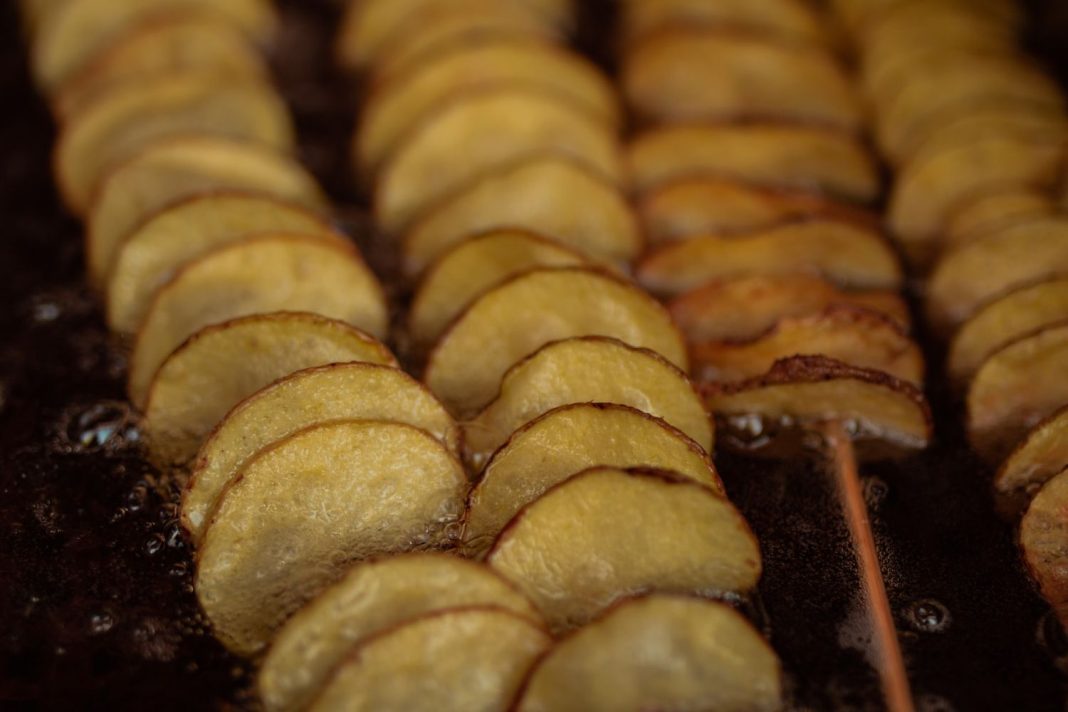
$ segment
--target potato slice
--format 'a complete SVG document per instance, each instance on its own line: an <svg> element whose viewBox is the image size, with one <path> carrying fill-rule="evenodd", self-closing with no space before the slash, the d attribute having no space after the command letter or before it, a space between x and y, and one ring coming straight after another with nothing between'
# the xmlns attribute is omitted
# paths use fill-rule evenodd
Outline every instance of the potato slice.
<svg viewBox="0 0 1068 712"><path fill-rule="evenodd" d="M822 277L840 286L853 289L898 289L902 281L902 271L896 255L886 240L874 229L847 221L821 219L784 225L743 236L703 236L666 246L647 255L638 265L637 276L640 283L657 294L676 295L712 281L734 278L758 276L774 277L803 274Z"/></svg>
<svg viewBox="0 0 1068 712"><path fill-rule="evenodd" d="M157 212L180 201L202 193L224 190L241 190L261 193L317 210L325 208L326 201L314 179L298 164L289 157L258 145L201 135L167 140L155 143L113 171L104 181L89 214L86 250L90 281L99 288L105 285L120 246L131 232Z"/></svg>
<svg viewBox="0 0 1068 712"><path fill-rule="evenodd" d="M702 385L707 405L717 417L717 429L724 428L721 442L734 449L774 456L796 456L796 437L806 429L831 420L844 421L856 443L859 457L876 458L927 447L932 435L931 413L922 392L912 384L894 378L882 372L856 368L823 356L794 356L777 361L766 374L740 383L712 383Z"/></svg>
<svg viewBox="0 0 1068 712"><path fill-rule="evenodd" d="M233 652L247 656L261 650L291 613L342 576L347 563L411 550L441 548L449 543L449 531L461 518L467 481L461 465L434 437L409 425L371 421L340 421L312 426L271 445L246 464L235 481L223 493L197 553L196 593L217 637Z"/></svg>
<svg viewBox="0 0 1068 712"><path fill-rule="evenodd" d="M947 251L956 249L985 235L1006 227L1015 222L1039 218L1053 217L1057 207L1048 192L1034 188L1009 186L995 188L988 192L961 202L951 213L944 235Z"/></svg>
<svg viewBox="0 0 1068 712"><path fill-rule="evenodd" d="M532 87L505 87L468 91L450 100L421 122L406 138L405 142L384 166L374 196L375 215L381 230L395 235L407 228L419 213L474 180L519 160L548 153L565 155L617 182L622 180L621 158L613 128L583 108L554 93Z"/></svg>
<svg viewBox="0 0 1068 712"><path fill-rule="evenodd" d="M587 468L601 466L624 468L639 467L668 470L702 483L723 494L723 486L706 453L698 444L660 418L628 406L608 403L575 403L553 409L520 427L494 455L469 497L463 540L465 555L481 558L506 525L522 508L539 497L554 485Z"/></svg>
<svg viewBox="0 0 1068 712"><path fill-rule="evenodd" d="M743 119L789 120L823 124L852 131L861 127L862 112L845 75L832 56L820 48L782 42L754 35L695 28L663 30L635 45L627 54L622 71L623 92L638 117L646 122L715 121Z"/></svg>
<svg viewBox="0 0 1068 712"><path fill-rule="evenodd" d="M404 267L409 274L417 275L446 250L473 234L499 228L520 228L546 235L597 260L612 264L628 262L640 253L644 243L639 225L626 199L616 187L570 158L543 154L500 169L473 182L428 212L414 224L404 239Z"/></svg>
<svg viewBox="0 0 1068 712"><path fill-rule="evenodd" d="M762 185L820 192L861 202L869 202L878 197L880 187L877 168L873 159L857 138L845 133L812 126L765 123L759 124L700 124L658 127L640 134L626 149L633 187L641 192L667 182L699 175L727 177Z"/></svg>
<svg viewBox="0 0 1068 712"><path fill-rule="evenodd" d="M56 179L67 206L77 215L84 215L94 193L107 172L156 140L196 132L246 140L285 150L293 147L293 130L285 103L270 85L246 79L235 80L215 76L214 72L193 72L168 75L165 79L119 87L89 106L62 129L56 146L55 159Z"/></svg>
<svg viewBox="0 0 1068 712"><path fill-rule="evenodd" d="M994 488L1000 511L1010 516L1016 516L1025 509L1036 492L1047 482L1068 466L1068 405L1056 411L1030 430L1024 440L1018 444L999 469L994 480Z"/></svg>
<svg viewBox="0 0 1068 712"><path fill-rule="evenodd" d="M70 0L18 0L18 9L24 34L28 40L32 41L38 29L46 23L52 20L53 16L59 12Z"/></svg>
<svg viewBox="0 0 1068 712"><path fill-rule="evenodd" d="M531 672L516 708L517 712L615 712L658 709L715 710L722 712L773 712L783 708L782 672L778 657L744 616L723 603L701 599L661 595L651 595L622 603L593 623L556 644Z"/></svg>
<svg viewBox="0 0 1068 712"><path fill-rule="evenodd" d="M423 379L453 413L461 418L470 417L492 400L505 373L511 366L549 342L577 336L601 335L616 338L633 346L652 349L685 370L687 358L683 339L663 307L635 286L602 272L587 268L542 268L519 275L487 292L469 306L442 337L430 355Z"/></svg>
<svg viewBox="0 0 1068 712"><path fill-rule="evenodd" d="M288 621L279 632L263 662L258 677L258 688L265 707L272 712L306 709L322 686L329 681L334 670L356 647L374 636L431 613L469 606L495 606L535 621L539 618L532 605L509 584L485 567L457 557L433 553L413 553L353 566L341 580L318 596Z"/></svg>
<svg viewBox="0 0 1068 712"><path fill-rule="evenodd" d="M425 431L440 441L455 455L460 456L460 429L443 407L423 386L399 369L371 363L356 362L315 367L294 373L257 392L237 405L215 428L198 453L182 497L182 521L195 543L201 538L220 494L238 475L242 468L259 450L308 426L328 421L349 419L404 423Z"/></svg>
<svg viewBox="0 0 1068 712"><path fill-rule="evenodd" d="M754 339L775 326L782 319L816 314L831 306L840 305L855 306L873 310L890 318L903 330L908 331L911 325L908 308L901 296L891 290L846 291L819 277L796 275L743 277L709 283L676 297L669 305L670 313L689 341L740 341Z"/></svg>
<svg viewBox="0 0 1068 712"><path fill-rule="evenodd" d="M743 593L755 587L761 573L761 558L757 543L745 521L732 504L710 488L679 475L656 470L593 468L568 478L522 509L500 534L486 558L489 565L530 597L556 632L585 624L616 601L639 592L704 593Z"/></svg>
<svg viewBox="0 0 1068 712"><path fill-rule="evenodd" d="M1068 626L1068 553L1068 524L1065 513L1068 509L1068 468L1045 484L1032 502L1020 525L1020 543L1026 564L1032 575L1039 585L1043 597L1049 602L1062 625Z"/></svg>
<svg viewBox="0 0 1068 712"><path fill-rule="evenodd" d="M659 30L675 26L703 26L739 29L776 36L786 40L821 43L827 40L826 32L813 11L806 3L795 0L764 0L756 4L749 0L734 0L711 2L704 0L628 0L621 3L621 23L623 37L630 42Z"/></svg>
<svg viewBox="0 0 1068 712"><path fill-rule="evenodd" d="M393 366L397 363L386 347L372 337L346 324L311 314L290 312L249 316L203 329L173 353L155 374L147 395L142 426L151 459L161 466L186 463L195 456L203 440L235 405L277 380L302 369L334 363L359 361Z"/></svg>
<svg viewBox="0 0 1068 712"><path fill-rule="evenodd" d="M796 355L823 355L853 366L881 371L904 381L922 385L924 368L923 357L917 345L889 318L871 310L845 305L834 305L816 314L784 318L764 334L748 341L704 341L690 346L694 372L701 379L710 381L735 382L762 375L780 358Z"/></svg>
<svg viewBox="0 0 1068 712"><path fill-rule="evenodd" d="M586 264L587 260L580 253L553 240L522 230L505 229L493 231L464 240L437 259L425 274L411 303L408 316L408 334L419 346L426 347L434 343L453 320L481 294L508 278L537 267L565 267Z"/></svg>
<svg viewBox="0 0 1068 712"><path fill-rule="evenodd" d="M1068 402L1068 321L1060 321L1021 336L992 353L976 371L967 393L968 435L972 447L986 457L996 461L1004 458L1022 441L1028 430Z"/></svg>
<svg viewBox="0 0 1068 712"><path fill-rule="evenodd" d="M552 639L540 625L509 611L493 607L479 606L439 611L406 623L366 641L355 649L349 659L339 667L309 709L313 712L340 710L371 712L390 710L413 712L466 712L470 710L504 712L515 696L527 671L550 646Z"/></svg>
<svg viewBox="0 0 1068 712"><path fill-rule="evenodd" d="M279 234L253 238L213 250L183 267L172 280L157 292L141 326L130 361L128 390L132 401L142 408L152 376L169 354L187 338L205 326L252 314L279 311L305 311L347 322L381 338L388 331L388 313L381 286L351 245L335 240L302 235Z"/></svg>
<svg viewBox="0 0 1068 712"><path fill-rule="evenodd" d="M936 45L958 48L988 48L1015 49L1017 42L1017 36L1025 18L1016 3L997 0L993 3L969 2L930 2L926 0L913 0L906 2L894 0L873 13L874 22L864 28L857 44L863 48L864 58L875 57L916 46L925 47ZM1000 41L997 45L991 44L995 40Z"/></svg>

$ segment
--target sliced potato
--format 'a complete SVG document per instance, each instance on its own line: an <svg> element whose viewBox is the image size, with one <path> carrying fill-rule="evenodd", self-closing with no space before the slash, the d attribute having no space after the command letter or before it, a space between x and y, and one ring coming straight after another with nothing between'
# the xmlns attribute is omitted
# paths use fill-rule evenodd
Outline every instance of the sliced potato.
<svg viewBox="0 0 1068 712"><path fill-rule="evenodd" d="M881 234L874 229L848 221L820 219L784 225L743 236L704 236L665 246L647 255L638 265L637 278L646 288L658 294L677 295L709 282L726 279L757 276L776 277L800 274L822 277L840 286L853 289L898 289L902 281L901 267L893 250Z"/></svg>
<svg viewBox="0 0 1068 712"><path fill-rule="evenodd" d="M437 611L384 632L358 646L327 683L309 709L315 712L342 710L369 712L388 710L412 712L464 712L475 710L494 712L507 710L534 661L550 647L552 639L540 624L500 608L480 606Z"/></svg>
<svg viewBox="0 0 1068 712"><path fill-rule="evenodd" d="M51 20L52 16L58 13L70 0L18 0L18 9L23 30L27 39L32 40L40 27Z"/></svg>
<svg viewBox="0 0 1068 712"><path fill-rule="evenodd" d="M460 430L454 420L423 386L399 369L365 362L324 365L300 371L274 383L241 402L216 426L198 453L182 497L182 521L195 543L201 538L220 494L238 475L243 467L259 450L308 426L328 421L349 419L404 423L425 431L440 441L455 455L460 455Z"/></svg>
<svg viewBox="0 0 1068 712"><path fill-rule="evenodd" d="M486 567L456 557L433 553L413 553L353 566L341 580L318 596L289 620L279 632L260 667L258 688L265 707L272 711L305 709L339 664L359 645L373 636L430 613L469 606L495 606L535 621L539 617L532 605L510 585Z"/></svg>
<svg viewBox="0 0 1068 712"><path fill-rule="evenodd" d="M1026 565L1037 582L1044 598L1049 602L1062 625L1068 626L1068 527L1065 516L1068 511L1068 468L1045 483L1032 502L1020 524L1020 542Z"/></svg>
<svg viewBox="0 0 1068 712"><path fill-rule="evenodd" d="M774 712L783 708L782 671L777 656L746 618L724 603L701 599L661 595L652 595L622 603L586 627L557 643L538 663L525 684L516 712L615 712L659 709L712 710L723 712Z"/></svg>
<svg viewBox="0 0 1068 712"><path fill-rule="evenodd" d="M961 202L951 213L944 235L947 250L953 250L987 234L1008 226L1015 222L1037 218L1052 217L1056 211L1055 203L1048 191L1025 187L1002 186Z"/></svg>
<svg viewBox="0 0 1068 712"><path fill-rule="evenodd" d="M461 518L467 481L460 463L434 437L409 425L371 421L339 421L313 426L270 445L249 462L222 495L197 553L196 593L217 637L232 651L248 656L262 649L290 614L342 575L348 563L386 554L444 547L450 540L449 530Z"/></svg>
<svg viewBox="0 0 1068 712"><path fill-rule="evenodd" d="M628 0L621 3L621 22L623 36L629 42L659 30L674 26L703 26L745 30L770 34L786 39L820 43L827 41L826 32L813 11L806 3L795 0L765 0L755 3L750 0L734 0L711 2L704 0Z"/></svg>
<svg viewBox="0 0 1068 712"><path fill-rule="evenodd" d="M615 601L638 592L703 593L740 593L752 590L761 573L761 558L756 539L734 506L709 487L682 476L661 471L593 468L566 479L523 508L499 535L487 557L488 564L532 599L555 632L586 624Z"/></svg>
<svg viewBox="0 0 1068 712"><path fill-rule="evenodd" d="M203 329L173 353L155 374L147 395L142 427L152 460L162 466L185 463L194 457L203 440L234 406L275 381L299 370L334 363L357 361L396 366L396 361L386 347L372 337L344 323L311 314L290 312L249 316Z"/></svg>
<svg viewBox="0 0 1068 712"><path fill-rule="evenodd" d="M613 128L598 117L555 93L527 86L471 90L451 99L419 123L383 168L374 196L375 216L381 229L390 234L402 233L421 212L472 181L525 158L548 153L565 155L616 182L622 181L621 159Z"/></svg>
<svg viewBox="0 0 1068 712"><path fill-rule="evenodd" d="M409 274L417 275L448 249L474 234L494 229L515 228L528 230L548 236L599 261L614 265L628 262L640 253L644 243L640 227L625 197L615 186L571 159L562 156L541 155L502 168L471 183L416 221L404 239L404 268Z"/></svg>
<svg viewBox="0 0 1068 712"><path fill-rule="evenodd" d="M1068 406L1059 409L1030 430L1025 438L1013 451L1000 467L994 479L994 487L1000 509L1010 515L1017 515L1024 510L1035 493L1047 482L1068 466Z"/></svg>
<svg viewBox="0 0 1068 712"><path fill-rule="evenodd" d="M408 333L417 344L424 347L434 343L453 320L481 294L500 282L533 268L578 266L588 262L581 254L558 242L527 231L503 228L469 238L452 248L433 263L423 278L410 306L408 318Z"/></svg>
<svg viewBox="0 0 1068 712"><path fill-rule="evenodd" d="M627 468L645 467L672 471L723 492L723 487L704 449L665 421L629 406L606 403L575 403L553 409L520 427L494 455L469 497L463 540L465 555L473 557L483 556L499 533L521 508L538 498L551 487L578 472L596 466Z"/></svg>
<svg viewBox="0 0 1068 712"><path fill-rule="evenodd" d="M713 447L713 429L700 398L686 375L658 354L629 346L617 340L601 337L579 337L547 344L509 369L501 381L498 396L470 422L464 425L468 458L478 469L519 428L552 409L564 405L583 402L616 403L630 406L662 419L686 434L709 453Z"/></svg>
<svg viewBox="0 0 1068 712"><path fill-rule="evenodd" d="M586 268L542 268L519 275L485 293L468 307L441 338L429 357L424 379L434 393L459 417L470 417L492 400L505 373L511 366L549 342L572 337L597 335L613 337L633 346L652 349L685 370L687 358L683 339L663 307L635 286L602 272Z"/></svg>

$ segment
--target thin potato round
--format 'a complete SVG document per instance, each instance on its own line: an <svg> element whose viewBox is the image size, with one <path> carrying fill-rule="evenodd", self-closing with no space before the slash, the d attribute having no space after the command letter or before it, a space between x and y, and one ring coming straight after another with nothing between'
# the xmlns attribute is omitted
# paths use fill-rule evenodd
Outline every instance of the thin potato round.
<svg viewBox="0 0 1068 712"><path fill-rule="evenodd" d="M312 426L264 449L243 468L239 476L223 493L197 553L195 587L199 600L219 639L234 652L248 656L262 649L290 614L328 585L339 579L350 562L417 549L436 549L449 543L448 528L461 518L467 481L460 463L432 436L408 425L370 421L341 421Z"/></svg>
<svg viewBox="0 0 1068 712"><path fill-rule="evenodd" d="M827 41L826 33L817 16L805 2L797 0L763 0L756 2L749 0L718 0L712 3L705 0L627 0L621 3L621 25L624 38L631 42L655 31L674 26L701 26L739 29L774 35L785 39L819 43Z"/></svg>
<svg viewBox="0 0 1068 712"><path fill-rule="evenodd" d="M1019 444L1000 466L994 480L994 488L1001 510L1012 516L1018 516L1025 508L1039 488L1068 466L1068 405L1053 413L1029 431L1025 439Z"/></svg>
<svg viewBox="0 0 1068 712"><path fill-rule="evenodd" d="M946 251L956 249L983 236L1008 226L1015 222L1039 218L1052 217L1056 211L1055 202L1047 191L1024 187L1003 187L999 186L986 193L964 201L952 211L945 231Z"/></svg>
<svg viewBox="0 0 1068 712"><path fill-rule="evenodd" d="M1037 582L1044 598L1049 602L1062 625L1068 625L1068 546L1068 525L1065 514L1068 509L1068 468L1047 482L1038 493L1021 521L1020 530L1020 542L1026 565Z"/></svg>

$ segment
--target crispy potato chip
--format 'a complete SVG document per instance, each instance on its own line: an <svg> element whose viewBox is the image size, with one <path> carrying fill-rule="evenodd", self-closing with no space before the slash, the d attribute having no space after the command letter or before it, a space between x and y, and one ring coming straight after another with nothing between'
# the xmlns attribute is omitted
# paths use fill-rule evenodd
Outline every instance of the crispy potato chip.
<svg viewBox="0 0 1068 712"><path fill-rule="evenodd" d="M1068 405L1056 411L1030 430L1024 440L1018 444L998 470L994 480L994 490L1001 512L1010 516L1016 516L1024 510L1036 492L1047 482L1068 466Z"/></svg>
<svg viewBox="0 0 1068 712"><path fill-rule="evenodd" d="M629 406L606 403L575 403L553 409L520 427L494 455L469 497L466 521L462 538L465 554L471 557L483 557L499 533L521 508L539 497L551 487L578 472L597 465L623 468L644 467L673 471L711 487L722 494L723 486L706 453L698 444L663 420Z"/></svg>
<svg viewBox="0 0 1068 712"><path fill-rule="evenodd" d="M151 459L161 466L185 463L194 457L203 440L234 406L268 385L297 371L326 364L357 361L396 366L396 361L386 347L372 337L344 323L311 314L290 312L255 315L208 327L200 331L173 353L155 374L147 395L142 426Z"/></svg>
<svg viewBox="0 0 1068 712"><path fill-rule="evenodd" d="M1020 524L1020 543L1027 567L1038 584L1044 598L1049 602L1062 625L1068 626L1068 527L1065 516L1068 511L1068 468L1046 483L1031 503Z"/></svg>
<svg viewBox="0 0 1068 712"><path fill-rule="evenodd" d="M712 2L705 0L628 0L621 3L621 24L623 36L628 43L661 29L677 26L691 27L702 26L744 30L773 35L789 40L823 43L827 40L826 32L813 11L806 3L796 0L765 0L755 3L750 0L732 0Z"/></svg>
<svg viewBox="0 0 1068 712"><path fill-rule="evenodd" d="M388 233L397 234L407 228L418 214L470 182L521 159L547 154L563 154L614 181L622 181L621 158L613 128L594 115L554 93L530 86L517 86L469 91L451 99L419 123L383 168L374 196L375 215L380 228Z"/></svg>
<svg viewBox="0 0 1068 712"><path fill-rule="evenodd" d="M549 342L577 336L609 336L636 347L650 348L685 370L687 358L683 339L663 307L635 286L602 272L587 268L542 268L519 275L487 292L469 306L441 338L429 357L424 379L434 393L459 417L470 417L492 400L505 373L511 366Z"/></svg>
<svg viewBox="0 0 1068 712"><path fill-rule="evenodd" d="M224 491L197 552L196 593L217 637L233 652L248 656L262 649L289 615L331 583L339 579L350 562L417 549L437 549L449 543L449 530L462 516L467 481L461 465L434 437L409 425L371 421L340 421L313 426L268 446L244 466L236 480Z"/></svg>
<svg viewBox="0 0 1068 712"><path fill-rule="evenodd" d="M628 405L664 420L690 437L709 453L713 448L713 429L700 398L686 375L657 353L632 347L614 339L599 337L579 337L547 344L509 369L500 382L499 395L470 422L464 424L468 459L480 470L491 454L505 443L517 429L552 409L572 403L592 402Z"/></svg>
<svg viewBox="0 0 1068 712"><path fill-rule="evenodd" d="M777 656L746 618L724 603L701 599L661 595L652 595L621 603L599 619L557 643L531 672L516 708L517 712L618 712L622 710L671 709L716 710L722 712L774 712L783 708L782 671Z"/></svg>
<svg viewBox="0 0 1068 712"><path fill-rule="evenodd" d="M1025 19L1022 9L1015 0L939 0L935 2L928 0L832 0L836 12L852 33L866 39L899 16L904 16L901 20L903 40L907 38L907 29L914 24L921 25L931 17L932 11L940 8L946 13L970 14L987 18L1009 32L1018 30Z"/></svg>
<svg viewBox="0 0 1068 712"><path fill-rule="evenodd" d="M404 266L408 274L417 275L445 251L473 234L495 229L520 228L546 235L595 259L613 265L631 261L643 248L641 229L624 195L613 185L573 160L562 156L542 155L502 168L471 183L418 219L404 238Z"/></svg>
<svg viewBox="0 0 1068 712"><path fill-rule="evenodd" d="M1013 186L1000 186L988 192L963 201L952 211L944 233L947 250L953 250L986 234L1008 226L1014 222L1053 216L1056 210L1054 201L1048 192L1032 188Z"/></svg>
<svg viewBox="0 0 1068 712"><path fill-rule="evenodd" d="M279 632L262 664L258 677L258 688L265 707L272 712L305 709L332 674L356 646L373 636L430 613L467 606L496 606L535 621L539 618L532 605L509 584L486 567L457 557L434 553L412 553L357 565L351 568L340 581L319 595L287 622Z"/></svg>
<svg viewBox="0 0 1068 712"><path fill-rule="evenodd" d="M455 455L460 455L460 429L443 407L420 383L396 368L364 362L323 365L297 372L274 383L241 402L214 429L198 453L182 497L182 522L194 541L201 538L220 493L237 477L244 464L261 449L310 425L336 420L369 420L404 423L423 430L439 440Z"/></svg>

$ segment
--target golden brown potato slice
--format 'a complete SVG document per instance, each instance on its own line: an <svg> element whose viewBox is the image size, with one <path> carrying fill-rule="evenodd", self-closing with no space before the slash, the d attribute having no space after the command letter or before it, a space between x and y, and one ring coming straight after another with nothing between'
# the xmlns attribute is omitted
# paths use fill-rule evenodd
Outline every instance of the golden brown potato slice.
<svg viewBox="0 0 1068 712"><path fill-rule="evenodd" d="M342 575L347 563L411 550L441 548L449 543L449 530L461 519L467 481L461 465L440 442L425 432L405 424L370 421L338 421L309 427L260 451L224 491L197 552L196 591L202 607L221 641L234 652L248 656L261 650L289 615Z"/></svg>
<svg viewBox="0 0 1068 712"><path fill-rule="evenodd" d="M521 274L485 293L468 307L443 335L429 357L423 380L454 414L462 418L471 417L493 399L505 373L511 366L549 342L579 336L609 336L636 347L650 348L685 370L687 363L686 349L681 335L662 306L635 286L606 273L587 268L542 268Z"/></svg>
<svg viewBox="0 0 1068 712"><path fill-rule="evenodd" d="M31 40L42 25L50 21L53 16L58 13L63 6L71 0L19 0L18 5L21 23L26 37Z"/></svg>
<svg viewBox="0 0 1068 712"><path fill-rule="evenodd" d="M579 337L548 344L510 368L501 381L498 396L470 422L464 425L468 457L478 470L498 448L519 428L552 409L566 404L589 402L624 404L661 418L690 437L709 453L713 447L713 429L700 398L684 373L656 353L631 347L617 340L600 337Z"/></svg>
<svg viewBox="0 0 1068 712"><path fill-rule="evenodd" d="M473 606L495 606L535 621L539 618L532 605L509 584L486 567L457 557L434 553L413 553L353 566L343 579L322 593L286 622L271 645L258 674L258 688L265 707L272 712L305 709L336 668L359 645L370 638L416 618L448 609Z"/></svg>
<svg viewBox="0 0 1068 712"><path fill-rule="evenodd" d="M466 239L435 260L424 276L410 306L408 317L408 332L417 345L425 347L434 343L453 320L482 293L508 278L537 267L565 267L586 264L587 260L581 254L558 242L524 230L505 229L492 231Z"/></svg>
<svg viewBox="0 0 1068 712"><path fill-rule="evenodd" d="M740 341L753 339L770 329L782 319L816 314L831 306L840 305L855 306L873 310L890 318L903 330L908 331L911 325L908 308L901 296L891 290L846 291L819 276L797 275L743 277L712 282L676 297L669 305L669 311L690 342L711 341Z"/></svg>
<svg viewBox="0 0 1068 712"><path fill-rule="evenodd" d="M1068 626L1068 516L1068 468L1045 483L1032 502L1020 524L1020 543L1026 564L1032 575L1039 585L1043 597L1049 602L1062 625Z"/></svg>
<svg viewBox="0 0 1068 712"><path fill-rule="evenodd" d="M994 487L1000 510L1011 517L1018 516L1027 506L1034 494L1047 482L1068 466L1068 405L1056 411L1030 430L1025 438L1001 465L994 479Z"/></svg>
<svg viewBox="0 0 1068 712"><path fill-rule="evenodd" d="M414 224L404 239L404 264L406 272L416 276L448 249L474 234L496 229L511 228L525 229L548 236L599 261L613 265L629 262L641 252L644 243L639 224L624 195L613 185L573 160L563 156L541 155L500 169L478 179L430 210Z"/></svg>
<svg viewBox="0 0 1068 712"><path fill-rule="evenodd" d="M968 390L967 401L969 441L974 449L992 460L1002 459L1023 439L1027 431L1068 402L1068 321L1060 321L1016 338L991 354L977 370Z"/></svg>
<svg viewBox="0 0 1068 712"><path fill-rule="evenodd" d="M1054 201L1047 191L1026 187L1007 186L994 188L988 192L961 202L951 213L944 235L947 252L977 239L986 234L1008 226L1015 222L1044 217L1052 217L1057 210Z"/></svg>
<svg viewBox="0 0 1068 712"><path fill-rule="evenodd" d="M165 79L119 87L86 108L61 131L55 150L56 179L68 207L76 214L83 215L100 183L108 171L157 140L189 133L203 133L250 141L285 150L293 146L293 131L285 103L270 85L247 79L231 79L215 76L213 72L169 74Z"/></svg>
<svg viewBox="0 0 1068 712"><path fill-rule="evenodd" d="M806 3L795 0L763 0L757 3L750 0L732 0L712 2L705 0L628 0L621 3L621 23L623 37L630 42L661 29L677 26L692 27L697 26L720 27L727 29L738 29L777 36L787 40L822 43L827 40L826 32L813 11Z"/></svg>
<svg viewBox="0 0 1068 712"><path fill-rule="evenodd" d="M623 94L641 120L649 122L672 122L704 120L764 119L819 123L853 131L861 125L862 112L845 75L832 56L820 48L779 41L757 35L695 28L677 28L659 32L637 44L627 53L622 70Z"/></svg>
<svg viewBox="0 0 1068 712"><path fill-rule="evenodd" d="M374 196L375 215L380 228L388 233L397 234L407 228L419 213L474 180L522 159L545 154L559 154L570 157L613 181L622 182L621 158L613 127L580 106L569 103L565 97L533 87L520 86L467 91L451 99L419 123L384 166Z"/></svg>
<svg viewBox="0 0 1068 712"><path fill-rule="evenodd" d="M779 659L746 618L726 604L704 599L659 595L652 595L621 603L599 619L556 644L531 672L516 708L517 712L615 712L659 709L714 710L721 712L774 712L783 708L782 674Z"/></svg>
<svg viewBox="0 0 1068 712"><path fill-rule="evenodd" d="M557 484L519 511L498 537L487 557L488 564L532 599L555 632L585 624L617 600L640 592L703 593L744 593L755 587L761 573L761 558L756 539L735 507L711 488L679 475L653 470L604 468L589 469Z"/></svg>
<svg viewBox="0 0 1068 712"><path fill-rule="evenodd" d="M907 40L909 26L922 25L934 15L951 13L980 16L988 19L1007 32L1018 31L1025 18L1022 8L1013 0L939 0L935 2L928 0L833 0L833 6L837 14L853 34L863 39L868 39L884 25L901 16L902 40ZM932 12L941 9L942 13Z"/></svg>
<svg viewBox="0 0 1068 712"><path fill-rule="evenodd" d="M878 197L880 185L877 168L873 159L861 143L849 134L814 126L760 123L754 124L697 124L659 127L643 132L627 148L628 167L634 189L643 191L667 182L698 175L726 177L757 184L825 193L861 202L869 202Z"/></svg>
<svg viewBox="0 0 1068 712"><path fill-rule="evenodd" d="M305 311L347 322L381 338L388 329L388 312L381 286L350 243L304 235L278 234L252 238L215 249L192 261L177 272L174 278L156 293L138 333L129 368L129 390L131 401L142 407L154 373L172 351L190 336L205 326L252 314L280 311Z"/></svg>
<svg viewBox="0 0 1068 712"><path fill-rule="evenodd" d="M875 229L847 221L821 219L784 225L743 236L704 236L665 246L647 255L638 265L637 278L646 288L658 294L677 295L709 282L726 279L757 276L776 277L799 274L822 277L840 286L853 289L897 289L901 286L902 272L897 257L888 243Z"/></svg>
<svg viewBox="0 0 1068 712"><path fill-rule="evenodd" d="M661 419L625 405L592 402L566 405L551 410L519 428L493 456L469 498L463 540L465 555L480 558L486 553L496 537L521 508L538 498L551 487L576 473L594 466L605 466L622 468L645 467L672 471L723 492L723 487L704 449L684 434Z"/></svg>
<svg viewBox="0 0 1068 712"><path fill-rule="evenodd" d="M466 712L470 710L505 712L514 698L528 670L551 645L552 638L539 623L498 607L478 606L438 611L405 623L365 641L340 666L308 709L314 712L345 710L356 712L376 712L383 710L414 712Z"/></svg>
<svg viewBox="0 0 1068 712"><path fill-rule="evenodd" d="M172 354L156 373L148 392L142 425L151 459L161 466L186 463L195 456L203 440L234 406L268 385L297 371L327 364L357 361L396 366L396 361L386 347L372 337L344 323L305 313L288 312L245 317L203 329Z"/></svg>
<svg viewBox="0 0 1068 712"><path fill-rule="evenodd" d="M931 414L922 392L912 384L894 378L882 372L856 368L823 356L795 356L780 360L764 375L739 383L712 383L702 385L707 405L717 417L717 429L723 428L722 442L735 449L775 456L796 454L794 437L806 429L827 421L836 420L845 423L858 448L860 457L878 457L926 447L932 435Z"/></svg>
<svg viewBox="0 0 1068 712"><path fill-rule="evenodd" d="M182 521L195 543L201 538L220 494L238 475L244 465L261 449L306 427L328 421L349 419L404 423L423 430L439 440L455 455L460 455L460 429L441 404L419 383L397 368L364 362L328 365L300 371L273 383L237 405L215 428L198 453L182 497Z"/></svg>

